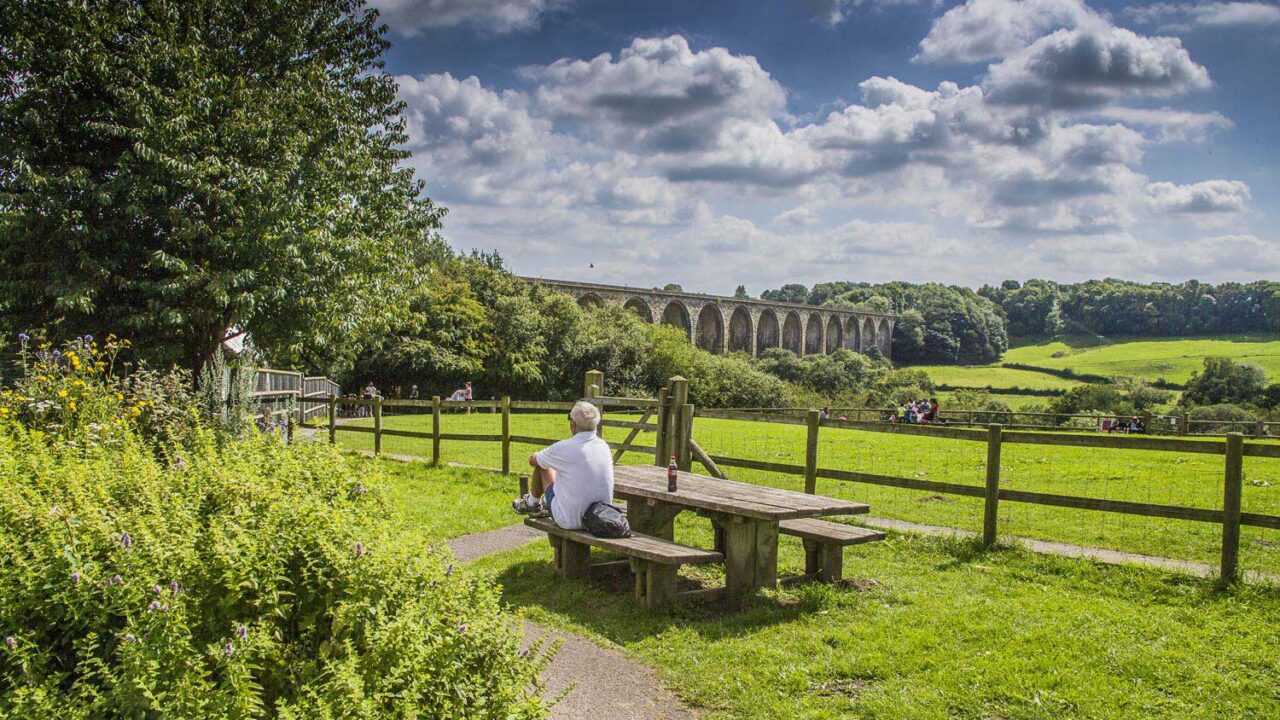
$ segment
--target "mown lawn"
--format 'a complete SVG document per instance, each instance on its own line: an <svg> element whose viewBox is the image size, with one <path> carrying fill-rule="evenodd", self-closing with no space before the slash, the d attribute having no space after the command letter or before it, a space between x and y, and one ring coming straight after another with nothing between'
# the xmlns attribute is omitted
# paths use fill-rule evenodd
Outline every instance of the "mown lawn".
<svg viewBox="0 0 1280 720"><path fill-rule="evenodd" d="M1203 358L1210 356L1222 356L1262 367L1272 380L1280 379L1280 339L1273 336L1231 336L1208 338L1111 338L1109 344L1099 344L1092 338L1055 340L1011 348L1003 357L1004 362L1019 363L1054 369L1069 368L1075 372L1107 376L1122 375L1155 380L1163 378L1171 382L1186 383L1192 372L1203 369Z"/></svg>
<svg viewBox="0 0 1280 720"><path fill-rule="evenodd" d="M485 573L502 585L504 600L526 617L617 645L654 668L677 693L711 719L838 718L914 719L1189 718L1271 718L1280 702L1280 593L1273 587L1247 585L1221 592L1205 581L1143 569L1099 565L1005 549L983 552L966 542L892 534L886 542L847 549L845 574L859 581L845 587L799 586L759 596L745 612L724 612L708 606L685 606L667 614L649 615L614 585L555 581L548 544L539 542L475 562L470 571ZM379 482L404 514L405 530L437 540L510 522L508 479L490 473L384 462ZM711 540L708 523L686 513L677 524L678 541L706 546ZM803 559L798 541L784 537L779 555L782 574L799 572ZM720 581L718 567L687 572L687 579L712 584Z"/></svg>
<svg viewBox="0 0 1280 720"><path fill-rule="evenodd" d="M1002 481L1005 487L1068 495L1215 509L1222 507L1223 457L1214 455L1022 445L1005 445L1002 457ZM1214 564L1220 557L1221 528L1216 524L1106 513L1006 502L1000 507L1000 530L1005 534ZM824 428L819 437L819 467L982 486L985 474L985 443ZM976 531L981 528L982 499L820 479L818 492L869 503L875 516ZM797 426L698 418L694 426L694 438L712 455L804 465L805 429ZM1245 458L1244 512L1280 515L1280 459ZM1245 571L1280 576L1280 531L1244 527L1240 560ZM499 443L443 441L442 460L494 468L500 465ZM568 429L562 414L513 414L512 433L551 438L563 437ZM444 433L497 433L501 419L495 413L446 414L441 421ZM804 488L801 476L729 468L730 478L798 490ZM384 437L383 452L430 456L430 440ZM430 431L430 415L384 417L384 428ZM371 434L339 431L339 441L350 448L371 449ZM513 472L526 472L528 455L536 446L512 445ZM652 456L627 452L622 463L652 463ZM629 430L608 427L607 438L620 441ZM652 445L653 433L642 433L636 443Z"/></svg>
<svg viewBox="0 0 1280 720"><path fill-rule="evenodd" d="M999 394L991 393L991 399L1003 403L1015 411L1023 410L1029 408L1033 411L1038 412L1046 411L1049 404L1054 398L1049 396L1014 394ZM945 410L954 407L954 392L940 391L937 395L941 407Z"/></svg>

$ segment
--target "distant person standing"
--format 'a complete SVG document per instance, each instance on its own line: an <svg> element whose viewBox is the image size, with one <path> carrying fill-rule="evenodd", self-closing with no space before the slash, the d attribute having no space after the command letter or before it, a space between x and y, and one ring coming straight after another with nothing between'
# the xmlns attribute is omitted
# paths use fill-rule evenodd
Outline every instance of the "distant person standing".
<svg viewBox="0 0 1280 720"><path fill-rule="evenodd" d="M409 395L409 399L413 400L417 400L419 397L419 389L417 384L413 384L410 391Z"/></svg>
<svg viewBox="0 0 1280 720"><path fill-rule="evenodd" d="M831 417L830 410L829 406L824 406L819 412L819 416L820 420L829 420Z"/></svg>

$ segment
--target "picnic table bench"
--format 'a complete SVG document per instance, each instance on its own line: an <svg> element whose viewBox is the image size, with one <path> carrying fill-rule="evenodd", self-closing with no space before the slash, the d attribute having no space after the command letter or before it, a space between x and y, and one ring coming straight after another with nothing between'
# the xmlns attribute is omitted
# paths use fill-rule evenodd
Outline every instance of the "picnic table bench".
<svg viewBox="0 0 1280 720"><path fill-rule="evenodd" d="M627 556L635 576L635 598L650 609L656 609L677 599L677 572L680 565L722 562L722 553L695 548L634 532L632 537L617 539L596 537L588 532L561 528L549 518L531 518L524 521L527 526L547 532L554 552L554 562L557 574L561 578L586 579L590 572L590 547L596 547Z"/></svg>
<svg viewBox="0 0 1280 720"><path fill-rule="evenodd" d="M565 577L582 577L589 571L589 547L604 548L629 557L637 575L636 595L650 608L675 600L675 576L680 564L723 562L725 566L725 588L696 593L705 596L723 594L729 605L737 605L759 589L776 587L778 540L780 534L801 537L806 550L806 578L828 581L841 579L843 550L844 546L883 539L883 533L816 518L824 516L861 514L869 511L868 504L728 480L681 471L676 492L667 492L666 469L654 466L617 466L614 470L614 495L626 501L626 513L635 537L624 540L598 538L582 531L563 530L548 519L528 519L525 524L547 532L555 549L557 571ZM714 529L714 550L691 548L674 542L674 520L680 513L689 509L710 520Z"/></svg>

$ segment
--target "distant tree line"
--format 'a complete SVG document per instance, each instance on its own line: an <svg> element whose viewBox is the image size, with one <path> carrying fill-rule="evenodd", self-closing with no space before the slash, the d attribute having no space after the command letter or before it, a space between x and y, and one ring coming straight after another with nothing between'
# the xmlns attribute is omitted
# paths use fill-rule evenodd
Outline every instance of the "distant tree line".
<svg viewBox="0 0 1280 720"><path fill-rule="evenodd" d="M1280 332L1280 282L1223 283L1216 285L1193 280L1180 283L1142 283L1113 279L1093 280L1072 284L1035 279L1023 283L1010 279L998 286L984 285L977 293L998 305L1005 319L1009 336L1051 336L1063 333L1081 332L1105 335L1148 336L1184 336L1255 332L1264 333Z"/></svg>

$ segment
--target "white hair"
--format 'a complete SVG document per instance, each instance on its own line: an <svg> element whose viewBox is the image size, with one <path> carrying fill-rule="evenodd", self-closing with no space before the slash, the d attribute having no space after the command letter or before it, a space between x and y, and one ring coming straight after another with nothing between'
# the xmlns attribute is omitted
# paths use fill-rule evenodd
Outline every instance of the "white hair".
<svg viewBox="0 0 1280 720"><path fill-rule="evenodd" d="M574 424L578 432L591 431L596 430L601 418L598 408L591 403L584 401L577 401L569 413L570 418Z"/></svg>

